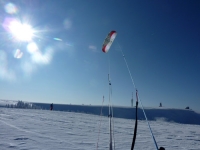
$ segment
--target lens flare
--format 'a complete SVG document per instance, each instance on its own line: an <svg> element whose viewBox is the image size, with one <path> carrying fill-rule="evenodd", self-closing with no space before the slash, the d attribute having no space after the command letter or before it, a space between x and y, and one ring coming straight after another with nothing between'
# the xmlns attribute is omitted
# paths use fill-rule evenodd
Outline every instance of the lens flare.
<svg viewBox="0 0 200 150"><path fill-rule="evenodd" d="M70 29L72 25L72 21L69 19L65 19L63 22L63 24L65 29Z"/></svg>
<svg viewBox="0 0 200 150"><path fill-rule="evenodd" d="M18 12L18 8L12 3L7 3L9 4L6 4L4 8L7 13L12 14L16 14Z"/></svg>
<svg viewBox="0 0 200 150"><path fill-rule="evenodd" d="M18 48L15 52L14 57L15 58L19 59L22 58L23 54L23 52L21 52Z"/></svg>
<svg viewBox="0 0 200 150"><path fill-rule="evenodd" d="M27 47L28 52L32 54L36 52L37 50L38 52L38 47L36 43L32 42L28 44Z"/></svg>
<svg viewBox="0 0 200 150"><path fill-rule="evenodd" d="M52 38L57 41L62 41L62 39L58 38Z"/></svg>

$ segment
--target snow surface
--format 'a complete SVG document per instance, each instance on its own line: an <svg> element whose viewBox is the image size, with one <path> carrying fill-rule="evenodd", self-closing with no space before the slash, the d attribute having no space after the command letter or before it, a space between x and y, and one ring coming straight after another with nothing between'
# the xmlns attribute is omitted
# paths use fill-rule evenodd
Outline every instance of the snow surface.
<svg viewBox="0 0 200 150"><path fill-rule="evenodd" d="M109 122L108 117L79 113L59 111L40 110L24 109L0 108L0 149L3 150L11 149L20 150L58 150L62 149L69 150L88 150L97 149L98 133L100 132L98 146L99 144L98 150L108 150L109 138ZM162 146L166 148L166 150L200 150L200 125L195 125L181 124L170 122L166 122L162 120L150 121L151 127L159 147ZM134 125L134 120L117 118L114 119L115 150L129 150L131 147ZM138 130L135 149L156 150L146 122L144 121L138 121ZM100 119L101 121L101 127L100 124Z"/></svg>

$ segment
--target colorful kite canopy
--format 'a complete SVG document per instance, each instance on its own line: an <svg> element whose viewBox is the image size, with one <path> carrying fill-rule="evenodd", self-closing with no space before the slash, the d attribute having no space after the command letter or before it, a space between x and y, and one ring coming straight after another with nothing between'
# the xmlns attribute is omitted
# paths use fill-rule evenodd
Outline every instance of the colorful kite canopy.
<svg viewBox="0 0 200 150"><path fill-rule="evenodd" d="M117 34L117 32L115 31L111 31L107 36L103 43L102 50L104 53L107 53L109 50Z"/></svg>

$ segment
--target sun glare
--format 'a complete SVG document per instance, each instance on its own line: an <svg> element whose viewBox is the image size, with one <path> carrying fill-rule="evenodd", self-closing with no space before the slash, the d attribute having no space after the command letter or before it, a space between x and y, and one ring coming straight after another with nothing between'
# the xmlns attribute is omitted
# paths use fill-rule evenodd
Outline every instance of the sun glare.
<svg viewBox="0 0 200 150"><path fill-rule="evenodd" d="M17 40L24 41L31 41L33 36L34 31L33 30L31 26L27 24L23 24L17 21L12 21L9 26L9 29L11 33Z"/></svg>

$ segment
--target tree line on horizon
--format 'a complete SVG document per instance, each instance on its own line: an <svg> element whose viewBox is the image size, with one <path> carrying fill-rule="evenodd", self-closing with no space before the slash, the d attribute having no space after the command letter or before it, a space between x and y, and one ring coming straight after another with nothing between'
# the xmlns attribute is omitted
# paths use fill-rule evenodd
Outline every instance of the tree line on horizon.
<svg viewBox="0 0 200 150"><path fill-rule="evenodd" d="M9 108L16 108L29 109L41 109L41 107L34 104L28 103L21 101L19 101L15 104L6 104L6 107Z"/></svg>

